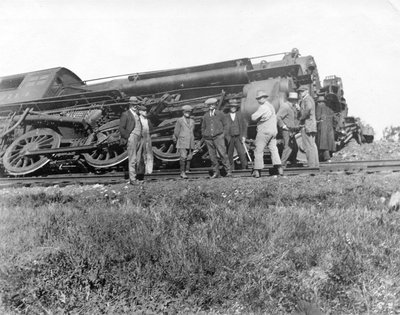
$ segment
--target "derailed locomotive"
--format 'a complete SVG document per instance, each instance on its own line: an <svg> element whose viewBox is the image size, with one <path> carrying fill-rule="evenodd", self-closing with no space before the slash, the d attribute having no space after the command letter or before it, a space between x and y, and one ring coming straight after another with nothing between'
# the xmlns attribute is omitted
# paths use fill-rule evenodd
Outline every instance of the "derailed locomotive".
<svg viewBox="0 0 400 315"><path fill-rule="evenodd" d="M309 84L311 96L324 95L328 103L339 112L343 112L341 101L342 85L337 81L321 85L316 65L313 56L300 56L296 50L289 53L282 53L283 59L269 62L265 59L279 54L268 55L252 58L243 58L199 66L142 73L84 81L67 68L55 68L4 77L0 78L0 150L3 174L17 176L58 171L75 171L84 172L108 170L122 167L127 157L126 148L120 145L119 124L119 116L126 109L130 95L139 97L148 110L150 119L155 127L152 132L153 149L157 168L167 167L180 159L172 138L175 122L181 115L182 106L191 105L194 109L196 148L193 162L204 166L208 161L206 148L203 143L200 131L201 118L207 109L204 104L204 100L210 97L216 97L219 101L218 108L223 109L226 101L233 97L242 99L241 110L248 119L258 106L255 97L256 90L263 89L270 95L269 100L278 111L281 102L286 100L288 92L293 91L300 85ZM255 138L255 127L250 123L248 145L251 153L251 139Z"/></svg>

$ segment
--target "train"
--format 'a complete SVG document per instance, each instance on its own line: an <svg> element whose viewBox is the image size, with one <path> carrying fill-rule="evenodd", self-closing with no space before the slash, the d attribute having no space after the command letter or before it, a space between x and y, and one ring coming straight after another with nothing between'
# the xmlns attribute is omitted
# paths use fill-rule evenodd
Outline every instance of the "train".
<svg viewBox="0 0 400 315"><path fill-rule="evenodd" d="M175 122L182 114L181 106L190 105L194 108L192 115L196 122L195 135L196 146L193 163L200 166L209 166L208 153L200 132L201 120L207 108L203 101L213 96L218 99L218 108L222 111L230 98L241 98L241 111L250 122L246 144L252 155L252 141L256 133L255 124L250 121L250 116L259 106L255 99L256 90L262 89L268 93L270 101L277 111L289 92L294 91L301 85L307 85L313 98L322 95L345 121L347 114L343 101L343 86L340 77L333 76L321 82L313 55L301 56L296 48L288 52L270 54L249 58L241 58L203 65L174 69L125 74L120 76L104 77L92 80L82 80L68 68L60 67L0 77L0 166L1 176L27 176L60 172L105 172L126 168L127 153L125 147L120 145L119 120L121 113L127 109L129 97L137 96L146 107L153 126L151 133L155 165L159 169L173 167L180 158L172 137ZM347 140L356 130L343 129L336 136L339 143ZM297 135L301 154L301 140Z"/></svg>

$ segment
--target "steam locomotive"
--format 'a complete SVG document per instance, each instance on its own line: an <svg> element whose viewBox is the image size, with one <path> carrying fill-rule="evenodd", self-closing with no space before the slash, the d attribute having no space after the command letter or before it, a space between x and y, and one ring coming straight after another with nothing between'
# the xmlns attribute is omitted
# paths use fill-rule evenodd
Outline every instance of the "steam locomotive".
<svg viewBox="0 0 400 315"><path fill-rule="evenodd" d="M255 98L256 90L263 89L270 95L269 100L277 110L290 91L295 91L299 85L308 85L311 96L325 95L327 102L342 112L341 98L342 88L341 81L329 80L322 86L313 56L300 56L297 50L293 48L292 52L231 60L215 63L184 68L148 72L134 73L127 75L84 81L71 71L61 67L8 76L0 78L0 147L1 167L3 176L18 176L59 172L102 172L124 167L124 162L127 158L126 148L120 145L119 124L119 116L127 108L129 96L138 96L148 110L150 119L155 127L152 132L153 150L157 168L169 167L179 160L179 155L172 138L175 122L182 115L181 107L188 104L194 108L193 113L196 124L195 133L196 145L194 163L205 166L208 162L207 150L202 140L200 130L201 119L207 109L203 102L211 96L219 100L218 106L222 111L229 98L242 98L241 110L248 119L258 106ZM250 123L248 147L251 153L251 139L255 139L255 126Z"/></svg>

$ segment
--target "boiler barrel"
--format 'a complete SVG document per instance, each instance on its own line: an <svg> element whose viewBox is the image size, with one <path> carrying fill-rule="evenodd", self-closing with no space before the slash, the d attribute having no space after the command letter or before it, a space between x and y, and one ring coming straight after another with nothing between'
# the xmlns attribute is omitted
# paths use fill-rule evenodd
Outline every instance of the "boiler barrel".
<svg viewBox="0 0 400 315"><path fill-rule="evenodd" d="M136 77L132 76L127 79L119 79L97 84L89 85L89 89L97 91L100 90L117 89L124 92L128 95L144 95L199 87L210 87L222 85L226 85L245 84L249 82L247 74L246 66L240 66L227 68L202 71L192 73L188 73L173 75L156 77L156 78L141 79L140 76Z"/></svg>

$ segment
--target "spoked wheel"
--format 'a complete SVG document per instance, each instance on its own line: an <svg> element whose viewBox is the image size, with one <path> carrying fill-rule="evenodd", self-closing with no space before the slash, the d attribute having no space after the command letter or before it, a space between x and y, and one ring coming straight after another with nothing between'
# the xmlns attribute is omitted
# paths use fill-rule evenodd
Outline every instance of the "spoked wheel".
<svg viewBox="0 0 400 315"><path fill-rule="evenodd" d="M88 164L96 168L106 168L117 165L127 159L128 155L126 149L122 146L115 142L120 138L119 125L119 120L114 120L105 124L99 128L99 132L90 135L84 145L92 145L106 143L110 143L110 146L100 146L99 149L92 151L93 152L83 154Z"/></svg>
<svg viewBox="0 0 400 315"><path fill-rule="evenodd" d="M179 161L180 157L180 153L178 149L177 150L176 145L175 143L171 141L167 142L162 142L156 143L158 142L153 140L153 144L152 147L154 156L160 160L166 162L174 162ZM193 151L193 155L196 155L205 145L204 141L199 140L195 140L195 148Z"/></svg>
<svg viewBox="0 0 400 315"><path fill-rule="evenodd" d="M180 155L179 151L176 147L175 143L171 141L167 142L161 142L157 143L156 141L153 141L152 146L153 153L155 157L164 162L172 162L179 161L180 157Z"/></svg>
<svg viewBox="0 0 400 315"><path fill-rule="evenodd" d="M3 164L5 168L10 175L25 175L33 172L39 169L49 162L51 160L44 156L36 155L38 156L25 156L25 152L46 149L58 148L60 146L61 136L53 130L48 128L36 129L22 135L16 139L14 141L7 149L3 157Z"/></svg>

